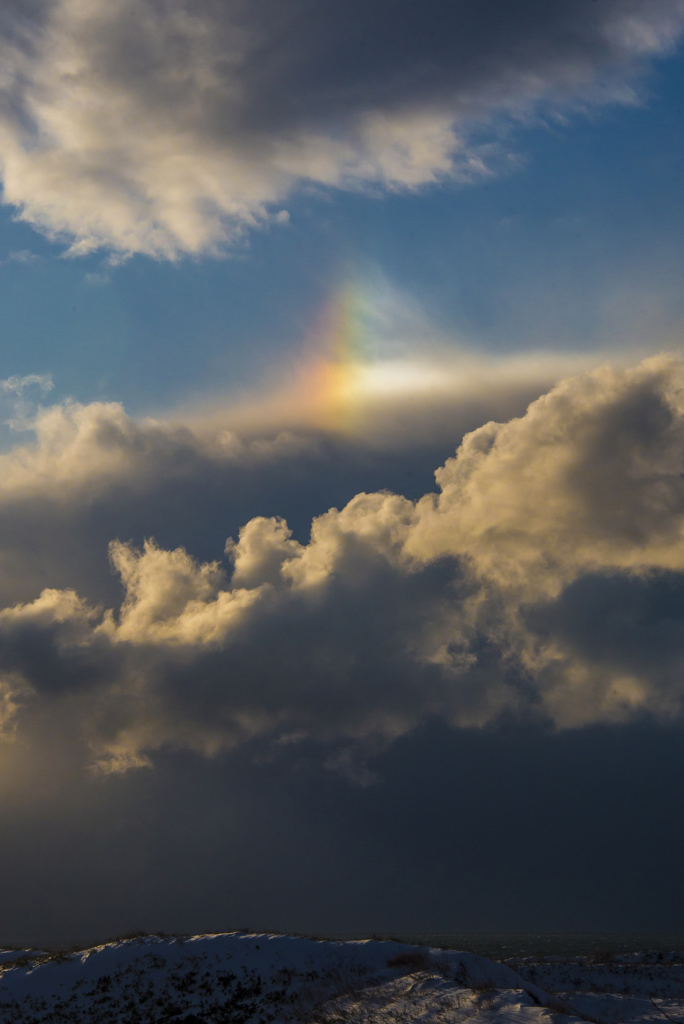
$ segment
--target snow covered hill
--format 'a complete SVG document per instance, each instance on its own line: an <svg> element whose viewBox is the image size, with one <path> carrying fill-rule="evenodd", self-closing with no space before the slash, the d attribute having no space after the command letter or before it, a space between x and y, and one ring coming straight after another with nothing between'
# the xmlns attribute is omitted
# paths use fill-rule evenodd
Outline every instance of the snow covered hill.
<svg viewBox="0 0 684 1024"><path fill-rule="evenodd" d="M470 1022L474 1024L546 1024L550 1014L560 1024L585 1021L607 1024L684 1020L684 954L622 956L600 965L583 958L528 958L499 963L472 953L435 950L388 941L332 942L280 935L231 933L188 937L149 936L113 942L76 953L53 954L32 950L0 952L0 1023L5 1024L277 1024L398 1024L402 1022Z"/></svg>

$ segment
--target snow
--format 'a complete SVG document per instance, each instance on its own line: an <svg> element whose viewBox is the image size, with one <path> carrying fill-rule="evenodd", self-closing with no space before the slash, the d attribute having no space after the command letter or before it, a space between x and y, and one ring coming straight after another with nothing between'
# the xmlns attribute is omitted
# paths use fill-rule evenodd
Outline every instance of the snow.
<svg viewBox="0 0 684 1024"><path fill-rule="evenodd" d="M663 1024L667 1017L684 1021L684 952L628 954L600 963L581 957L512 958L501 964L473 953L437 950L390 941L333 942L283 935L230 933L187 937L148 936L109 943L76 953L57 954L34 950L0 950L0 1024L226 1024L395 1024L409 1022L456 1024L547 1024L550 1015L556 1024L647 1024Z"/></svg>

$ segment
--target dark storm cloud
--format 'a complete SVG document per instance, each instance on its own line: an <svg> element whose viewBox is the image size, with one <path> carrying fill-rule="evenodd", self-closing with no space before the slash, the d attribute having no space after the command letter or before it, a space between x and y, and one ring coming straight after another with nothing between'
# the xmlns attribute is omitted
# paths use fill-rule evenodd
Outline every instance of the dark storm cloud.
<svg viewBox="0 0 684 1024"><path fill-rule="evenodd" d="M648 57L670 50L684 23L682 0L577 0L550 4L535 0L512 4L496 0L415 3L404 0L338 3L307 0L203 0L189 5L178 0L54 1L48 5L15 2L5 10L1 21L3 66L0 141L5 200L21 208L23 217L48 232L74 238L74 253L105 245L121 251L172 257L182 252L214 251L246 225L258 223L299 185L411 188L450 178L467 182L489 172L495 130L484 147L472 134L500 114L527 118L532 112L634 98L627 82Z"/></svg>
<svg viewBox="0 0 684 1024"><path fill-rule="evenodd" d="M326 499L378 470L383 454L319 435L243 440L128 419L118 405L56 406L38 414L36 442L0 455L0 559L4 594L0 611L0 870L7 879L2 941L93 940L134 927L192 930L244 926L310 930L439 929L676 929L682 890L679 871L684 630L684 368L680 359L659 357L631 369L604 368L564 381L508 423L488 423L471 432L438 472L439 494L360 493L326 513ZM235 529L220 524L276 497L286 480L322 514L292 537L273 504ZM144 532L148 507L165 544L127 545L121 533L106 562L105 539L120 516ZM217 563L199 554L209 523Z"/></svg>
<svg viewBox="0 0 684 1024"><path fill-rule="evenodd" d="M529 609L525 615L530 628L548 641L555 639L573 650L581 657L603 667L607 674L622 673L648 679L651 685L668 687L682 674L684 650L684 574L661 570L644 572L637 575L623 572L587 574L572 583L552 602Z"/></svg>
<svg viewBox="0 0 684 1024"><path fill-rule="evenodd" d="M329 125L364 111L392 111L416 104L452 105L455 112L479 113L493 97L502 102L513 87L523 91L524 80L534 76L553 90L593 84L596 72L622 70L638 55L662 46L661 32L677 29L682 5L666 3L656 16L644 3L615 0L563 0L552 5L540 0L524 0L513 5L497 0L416 3L411 0L353 0L341 5L328 0L254 0L250 3L201 0L190 8L182 4L160 4L135 12L125 4L119 7L131 16L116 21L117 30L104 39L93 34L89 37L98 48L103 76L136 93L159 112L186 113L188 79L167 82L169 66L190 69L194 57L185 18L214 30L216 80L207 91L204 128L208 135L230 140L235 131L245 135ZM230 96L228 86L239 58L239 96ZM169 55L157 44L160 37L173 45Z"/></svg>
<svg viewBox="0 0 684 1024"><path fill-rule="evenodd" d="M683 890L681 867L684 744L681 730L641 724L591 728L552 735L532 727L456 732L435 725L401 740L370 764L382 783L361 789L319 769L320 752L291 747L276 761L255 760L248 750L237 751L218 762L181 754L161 756L156 768L104 780L72 774L60 777L34 754L22 762L13 781L14 799L0 798L0 870L4 878L2 937L3 943L93 942L137 928L192 932L247 927L311 932L490 931L680 931Z"/></svg>
<svg viewBox="0 0 684 1024"><path fill-rule="evenodd" d="M287 475L297 491L302 467L335 467L336 449L320 438L289 436L243 442L233 435L196 437L189 429L132 421L115 405L52 407L36 419L37 444L1 456L0 522L5 522L0 648L1 716L6 737L31 736L49 712L78 733L82 760L110 773L148 764L158 750L189 749L210 756L245 744L268 756L304 743L319 744L328 767L364 783L372 778L361 762L433 718L457 727L483 727L508 718L572 727L639 718L677 719L682 710L680 593L684 571L684 369L680 360L662 355L626 371L603 368L562 382L507 424L489 423L466 435L456 455L435 472L439 489L414 500L386 491L362 493L316 517L298 540L278 515L255 515L227 540L225 560L204 561L187 553L217 513L215 504L204 519L200 507L215 480L225 481L218 493L230 508L230 491L245 486L250 501L279 492ZM110 499L134 521L140 504L154 508L159 528L187 540L173 549L148 539L141 548L120 535L109 546L112 569L92 558L103 530L102 510ZM62 582L70 574L88 578L88 597ZM43 581L30 542L31 529L42 523L35 544L44 557ZM74 569L69 554L81 546L87 554Z"/></svg>
<svg viewBox="0 0 684 1024"><path fill-rule="evenodd" d="M525 0L514 5L495 0L445 2L433 0L418 4L410 0L354 0L344 5L306 0L284 4L266 0L237 9L237 21L256 42L245 67L241 127L245 132L265 125L269 131L301 125L322 124L370 110L392 111L413 105L443 105L456 113L479 114L494 100L504 103L523 97L528 79L537 77L542 88L567 92L594 84L597 73L624 70L637 54L652 51L662 30L676 30L683 8L675 3L654 18L645 4L615 0L565 0L551 5L541 0ZM215 3L204 8L215 13Z"/></svg>

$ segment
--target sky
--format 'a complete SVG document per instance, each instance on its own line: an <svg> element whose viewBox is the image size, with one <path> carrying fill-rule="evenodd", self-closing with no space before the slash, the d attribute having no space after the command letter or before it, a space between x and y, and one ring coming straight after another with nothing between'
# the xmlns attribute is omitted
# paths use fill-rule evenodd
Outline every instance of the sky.
<svg viewBox="0 0 684 1024"><path fill-rule="evenodd" d="M313 933L443 931L680 931L684 901L680 864L684 762L684 196L684 2L638 0L347 0L8 0L0 14L0 868L5 880L0 943L87 942L134 929L192 932L247 927Z"/></svg>

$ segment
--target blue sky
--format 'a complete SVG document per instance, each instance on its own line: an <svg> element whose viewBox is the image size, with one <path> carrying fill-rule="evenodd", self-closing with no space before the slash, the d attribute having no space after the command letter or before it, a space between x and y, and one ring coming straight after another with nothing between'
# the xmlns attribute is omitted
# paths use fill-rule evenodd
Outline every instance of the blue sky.
<svg viewBox="0 0 684 1024"><path fill-rule="evenodd" d="M289 354L298 352L325 299L347 278L377 276L421 307L445 340L494 353L524 350L678 349L682 311L679 283L684 259L680 175L684 135L682 58L677 54L657 62L638 82L639 101L628 106L616 104L507 128L504 145L516 160L486 180L463 185L445 183L398 194L353 192L319 188L287 200L290 222L251 230L222 257L182 256L173 262L136 255L119 266L108 267L106 250L86 257L64 257L65 245L48 241L26 224L14 222L11 207L3 210L0 309L2 316L2 375L52 374L56 397L119 400L134 414L164 411L192 395L257 387ZM12 258L12 252L36 257L27 262Z"/></svg>

